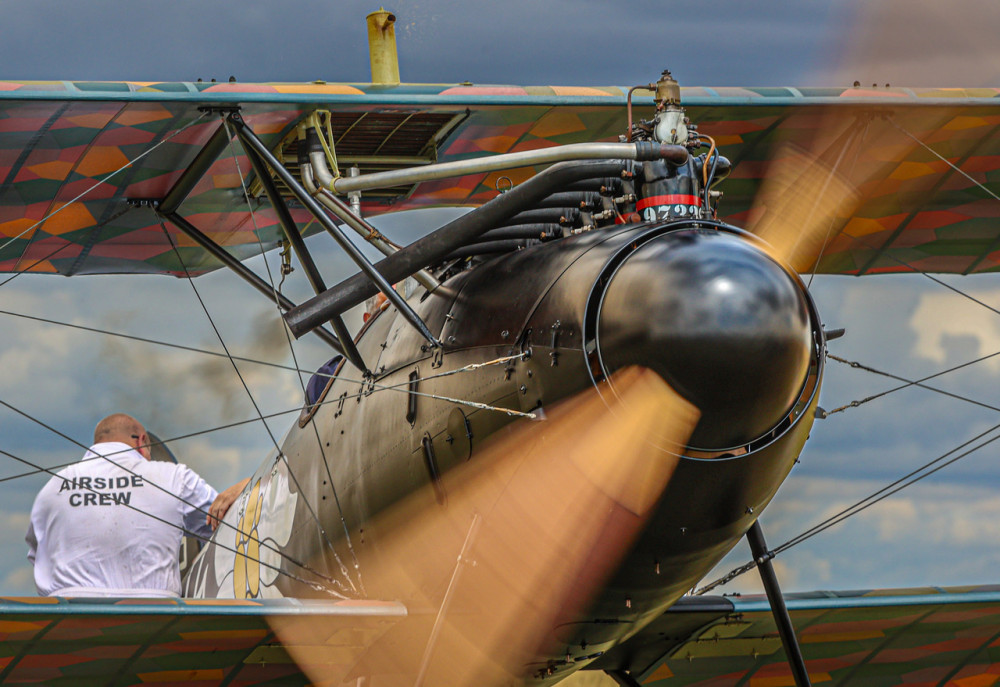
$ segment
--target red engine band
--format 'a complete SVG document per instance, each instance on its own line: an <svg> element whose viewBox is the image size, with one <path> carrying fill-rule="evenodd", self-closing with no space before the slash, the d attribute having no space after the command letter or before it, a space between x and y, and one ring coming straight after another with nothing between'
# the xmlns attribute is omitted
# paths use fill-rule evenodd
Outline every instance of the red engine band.
<svg viewBox="0 0 1000 687"><path fill-rule="evenodd" d="M691 205L701 207L702 203L702 198L698 196L686 194L669 194L663 195L652 196L640 199L637 203L637 210L640 211L648 207L664 205Z"/></svg>
<svg viewBox="0 0 1000 687"><path fill-rule="evenodd" d="M664 194L646 197L637 201L637 210L645 221L661 221L675 219L702 218L702 197L688 194Z"/></svg>

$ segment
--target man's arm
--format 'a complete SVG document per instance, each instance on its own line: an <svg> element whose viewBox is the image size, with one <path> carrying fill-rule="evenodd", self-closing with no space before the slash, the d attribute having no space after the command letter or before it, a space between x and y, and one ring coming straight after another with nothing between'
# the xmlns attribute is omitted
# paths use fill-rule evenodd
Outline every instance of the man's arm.
<svg viewBox="0 0 1000 687"><path fill-rule="evenodd" d="M209 508L209 514L206 518L206 522L214 532L222 519L250 481L250 478L247 478L219 493Z"/></svg>

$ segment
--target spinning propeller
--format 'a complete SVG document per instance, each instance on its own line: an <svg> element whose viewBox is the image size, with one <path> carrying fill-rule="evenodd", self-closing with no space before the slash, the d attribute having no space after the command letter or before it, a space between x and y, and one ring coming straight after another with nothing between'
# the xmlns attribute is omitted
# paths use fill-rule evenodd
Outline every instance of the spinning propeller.
<svg viewBox="0 0 1000 687"><path fill-rule="evenodd" d="M360 567L368 593L375 598L405 599L409 617L358 656L355 674L376 676L374 684L475 686L507 683L526 672L546 668L530 665L541 648L554 648L549 629L583 610L592 594L610 574L654 508L679 459L654 446L664 440L683 446L700 414L649 370L630 368L615 375L616 394L607 401L594 388L547 409L544 422L518 422L494 436L471 460L443 475L439 486L447 496L446 505L438 505L431 487L409 496L365 527L376 546L361 553ZM276 634L314 682L331 681L330 665L310 665L312 651L337 632L320 617L275 623Z"/></svg>

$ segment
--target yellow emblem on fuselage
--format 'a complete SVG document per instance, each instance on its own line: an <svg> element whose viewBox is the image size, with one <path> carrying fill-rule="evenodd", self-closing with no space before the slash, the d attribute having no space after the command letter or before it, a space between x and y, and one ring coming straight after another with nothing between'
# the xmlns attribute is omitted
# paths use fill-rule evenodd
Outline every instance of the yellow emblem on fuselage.
<svg viewBox="0 0 1000 687"><path fill-rule="evenodd" d="M258 531L263 495L261 491L261 482L259 478L253 485L246 503L239 516L233 581L235 598L257 598L260 588L260 542Z"/></svg>

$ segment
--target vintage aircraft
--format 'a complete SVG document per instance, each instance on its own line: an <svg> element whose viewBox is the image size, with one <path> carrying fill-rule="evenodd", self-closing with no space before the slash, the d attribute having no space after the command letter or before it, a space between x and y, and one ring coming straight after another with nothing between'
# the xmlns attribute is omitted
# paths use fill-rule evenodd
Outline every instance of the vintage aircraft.
<svg viewBox="0 0 1000 687"><path fill-rule="evenodd" d="M1000 632L995 589L904 596L852 594L791 600L786 612L757 520L792 467L813 425L829 337L799 273L980 272L997 269L995 132L1000 124L999 90L823 89L681 89L669 74L632 88L399 85L392 58L375 51L372 84L257 84L9 83L0 94L5 183L0 192L0 270L73 275L136 271L193 277L224 265L278 305L293 336L320 336L336 355L305 385L303 410L186 574L186 599L152 603L16 599L3 604L1 682L426 684L556 683L581 670L603 671L623 685L870 683L993 684L991 650ZM744 535L749 537L769 601L685 595ZM408 246L398 246L364 220L373 213L461 204L475 208ZM295 305L240 260L281 245L290 249L317 295ZM301 237L325 230L361 270L328 288ZM370 317L356 337L344 326L343 312L376 297ZM373 265L345 233L354 230L387 257ZM371 17L375 43L392 33L388 12Z"/></svg>

